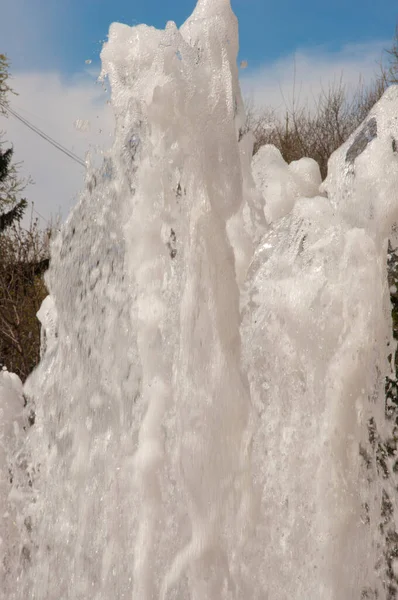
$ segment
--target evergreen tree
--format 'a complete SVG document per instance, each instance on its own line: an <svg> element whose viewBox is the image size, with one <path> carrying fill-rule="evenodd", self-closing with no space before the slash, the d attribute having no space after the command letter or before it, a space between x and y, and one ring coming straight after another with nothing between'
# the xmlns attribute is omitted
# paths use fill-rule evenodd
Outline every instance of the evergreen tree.
<svg viewBox="0 0 398 600"><path fill-rule="evenodd" d="M20 184L15 176L15 168L11 162L14 149L10 148L4 151L0 150L0 235L8 227L14 223L20 221L23 215L27 205L26 199L15 200ZM13 206L5 212L4 207Z"/></svg>
<svg viewBox="0 0 398 600"><path fill-rule="evenodd" d="M22 191L24 184L17 176L16 167L12 162L13 148L2 150L0 141L0 234L13 224L21 220L27 205L26 199L18 199L18 194ZM10 93L14 93L9 84L10 75L9 72L9 62L7 58L4 54L0 54L0 114L7 116L8 97Z"/></svg>

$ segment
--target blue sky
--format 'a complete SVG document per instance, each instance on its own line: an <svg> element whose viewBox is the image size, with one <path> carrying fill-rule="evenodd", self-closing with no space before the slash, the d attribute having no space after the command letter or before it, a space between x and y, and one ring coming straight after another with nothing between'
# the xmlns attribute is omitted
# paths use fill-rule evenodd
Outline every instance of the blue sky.
<svg viewBox="0 0 398 600"><path fill-rule="evenodd" d="M107 96L95 82L99 69L99 54L111 22L119 21L132 25L144 22L162 29L169 19L180 25L191 13L195 5L194 0L0 0L0 51L8 55L12 63L13 87L20 95L11 99L13 109L83 159L88 149L109 148L113 127L112 111L106 103ZM343 76L344 82L355 87L359 81L371 81L383 51L391 42L398 16L397 0L231 0L240 25L240 60L248 60L248 68L240 71L242 94L256 105L283 112L291 100L292 90L297 88L300 102L312 101L320 91ZM46 218L60 211L65 217L74 204L83 185L84 170L15 119L0 117L0 129L6 132L6 140L14 145L16 160L21 161L21 173L34 179L35 184L28 188L27 197ZM83 118L89 124L83 131L74 125Z"/></svg>
<svg viewBox="0 0 398 600"><path fill-rule="evenodd" d="M6 16L0 20L0 34L1 50L9 54L15 71L25 70L58 70L66 76L81 71L86 59L98 60L101 43L106 37L109 25L112 21L120 21L131 25L142 22L163 28L167 20L173 20L180 25L192 11L195 0L3 0L1 13ZM387 40L392 37L398 14L397 0L272 0L232 0L232 6L240 21L241 58L249 61L249 69L255 68L260 64L290 54L300 47L311 48L321 47L325 50L334 51L349 43L366 43L372 40Z"/></svg>

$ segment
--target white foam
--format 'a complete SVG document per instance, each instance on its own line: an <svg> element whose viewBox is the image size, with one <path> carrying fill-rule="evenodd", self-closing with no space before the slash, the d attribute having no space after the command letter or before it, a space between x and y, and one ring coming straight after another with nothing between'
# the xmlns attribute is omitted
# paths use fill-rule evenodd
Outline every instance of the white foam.
<svg viewBox="0 0 398 600"><path fill-rule="evenodd" d="M36 400L36 422L27 435L26 453L33 466L27 503L16 510L32 525L24 556L13 556L18 579L6 600L106 600L110 598L220 600L353 599L366 588L386 599L382 573L374 569L384 548L378 532L383 485L378 482L374 448L368 439L368 422L372 418L381 436L387 429L384 418L384 379L389 370L387 342L391 344L389 293L386 274L387 238L396 219L397 162L391 136L396 136L397 89L388 91L374 111L379 134L365 145L359 131L333 156L321 196L319 168L309 158L287 166L275 147L265 147L255 156L251 174L252 135L241 136L245 121L236 65L238 42L237 22L227 0L200 0L191 18L179 29L170 21L163 32L150 27L113 24L102 53L103 77L109 77L116 125L115 142L101 169L88 168L85 190L52 248L51 265L47 277L50 293L38 315L44 327L42 363L25 384L25 395ZM360 457L359 444L369 457L369 468ZM372 137L373 124L364 136Z"/></svg>

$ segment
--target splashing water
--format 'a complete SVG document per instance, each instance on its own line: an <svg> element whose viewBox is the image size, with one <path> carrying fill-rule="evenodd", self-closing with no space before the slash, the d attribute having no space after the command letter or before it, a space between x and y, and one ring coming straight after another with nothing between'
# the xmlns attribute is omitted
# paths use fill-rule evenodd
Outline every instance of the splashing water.
<svg viewBox="0 0 398 600"><path fill-rule="evenodd" d="M249 600L388 598L383 568L384 540L379 527L383 493L394 506L393 482L378 478L376 436L386 436L384 380L390 372L391 322L386 269L388 236L398 217L398 160L392 139L398 139L398 90L391 87L364 124L330 160L328 178L321 187L318 166L307 158L287 166L273 147L262 148L251 164L252 138L245 130L236 59L238 47L237 23L228 0L200 0L191 18L179 29L171 22L162 30L113 24L102 53L103 75L109 77L116 122L115 142L101 169L89 172L84 193L53 247L47 281L51 294L39 313L44 328L41 364L25 385L25 394L35 405L36 421L18 450L11 425L22 417L9 413L2 426L6 462L16 455L24 458L13 463L18 485L4 506L22 517L7 532L2 592L7 600L28 599ZM11 407L11 393L0 380L0 389Z"/></svg>

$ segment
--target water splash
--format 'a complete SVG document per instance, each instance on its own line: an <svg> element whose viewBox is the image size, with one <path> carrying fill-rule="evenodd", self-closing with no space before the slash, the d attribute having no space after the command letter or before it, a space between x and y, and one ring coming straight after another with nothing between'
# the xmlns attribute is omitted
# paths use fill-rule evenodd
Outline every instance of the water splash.
<svg viewBox="0 0 398 600"><path fill-rule="evenodd" d="M384 380L390 369L387 357L391 329L386 271L387 240L397 216L396 196L398 168L391 135L397 140L397 89L390 89L373 112L377 135L355 134L331 159L328 178L319 194L319 169L308 159L286 166L270 147L261 151L251 167L252 137L244 132L244 117L236 61L238 46L237 22L227 0L201 1L180 30L170 21L163 32L143 25L132 28L114 23L102 52L103 76L110 79L116 127L115 143L99 170L89 169L84 193L54 245L47 280L51 295L39 314L44 327L42 363L25 385L25 394L36 402L36 420L23 449L31 475L28 496L18 509L29 524L29 536L15 540L27 560L12 555L18 575L14 586L7 572L8 600L105 599L281 600L285 598L349 600L358 596L387 598L382 572L376 572L385 548L379 529L384 483L379 482L374 435L387 435L384 414Z"/></svg>
<svg viewBox="0 0 398 600"><path fill-rule="evenodd" d="M392 347L389 290L386 274L387 237L398 217L398 165L391 140L398 132L394 116L398 103L398 92L397 88L389 90L368 118L378 123L378 136L361 148L352 165L352 148L368 126L366 122L331 159L327 179L322 187L327 196L297 200L297 188L293 187L291 171L279 161L278 168L284 170L271 184L279 184L279 194L272 194L273 212L288 215L274 222L256 251L247 279L242 330L244 342L244 362L248 370L253 404L258 415L253 444L253 464L262 498L258 519L258 534L252 550L251 563L259 579L257 587L266 589L270 598L316 598L329 599L363 597L389 597L384 572L384 541L379 529L383 519L383 495L388 485L391 499L395 497L392 480L381 481L375 441L375 431L386 438L385 403L385 376L389 373L388 346ZM273 161L267 160L266 167L272 173Z"/></svg>

